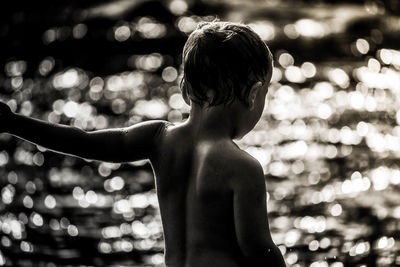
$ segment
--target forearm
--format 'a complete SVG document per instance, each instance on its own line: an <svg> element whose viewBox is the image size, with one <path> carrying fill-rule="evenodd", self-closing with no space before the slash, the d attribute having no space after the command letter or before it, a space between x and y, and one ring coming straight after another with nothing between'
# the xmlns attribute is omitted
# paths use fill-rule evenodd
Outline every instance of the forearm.
<svg viewBox="0 0 400 267"><path fill-rule="evenodd" d="M55 124L32 118L16 114L9 121L9 126L7 130L8 133L33 143L58 152L65 154L73 155L79 157L89 159L107 160L106 156L103 156L108 144L106 142L102 143L94 138L89 138L90 134L78 128L59 124Z"/></svg>

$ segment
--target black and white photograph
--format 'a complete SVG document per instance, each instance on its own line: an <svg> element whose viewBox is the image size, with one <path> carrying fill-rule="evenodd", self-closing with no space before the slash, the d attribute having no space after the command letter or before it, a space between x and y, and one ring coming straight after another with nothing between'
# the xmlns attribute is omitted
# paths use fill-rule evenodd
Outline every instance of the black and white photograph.
<svg viewBox="0 0 400 267"><path fill-rule="evenodd" d="M400 0L206 0L12 0L0 4L0 266L11 267L284 267L374 267L400 266Z"/></svg>

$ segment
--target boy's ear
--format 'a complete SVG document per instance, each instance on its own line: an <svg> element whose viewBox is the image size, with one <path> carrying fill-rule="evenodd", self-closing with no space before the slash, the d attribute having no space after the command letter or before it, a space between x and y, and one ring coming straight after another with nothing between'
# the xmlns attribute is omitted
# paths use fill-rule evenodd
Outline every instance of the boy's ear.
<svg viewBox="0 0 400 267"><path fill-rule="evenodd" d="M255 100L261 87L262 87L262 83L263 82L259 81L255 83L254 83L251 88L250 91L248 98L248 106L249 110L253 110L255 102Z"/></svg>

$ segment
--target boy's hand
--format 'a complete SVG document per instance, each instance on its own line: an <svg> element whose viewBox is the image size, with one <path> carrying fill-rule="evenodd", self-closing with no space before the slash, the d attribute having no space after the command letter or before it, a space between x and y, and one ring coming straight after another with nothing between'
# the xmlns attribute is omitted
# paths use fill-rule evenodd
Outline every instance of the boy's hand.
<svg viewBox="0 0 400 267"><path fill-rule="evenodd" d="M12 112L9 106L6 104L2 102L0 102L0 133L2 132L6 132L9 126L9 120L12 114Z"/></svg>

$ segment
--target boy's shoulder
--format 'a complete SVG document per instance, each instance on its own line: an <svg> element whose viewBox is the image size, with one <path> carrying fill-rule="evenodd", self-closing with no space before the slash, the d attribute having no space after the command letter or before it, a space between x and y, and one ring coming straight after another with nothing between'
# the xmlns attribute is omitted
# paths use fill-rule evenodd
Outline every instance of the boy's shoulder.
<svg viewBox="0 0 400 267"><path fill-rule="evenodd" d="M262 168L259 161L233 143L230 144L225 142L216 142L206 145L210 148L206 150L205 163L207 167L213 169L218 172L231 178L232 181L242 183L247 181L251 178L253 180L264 176Z"/></svg>

